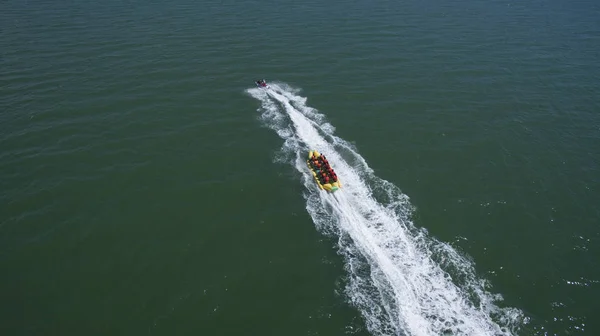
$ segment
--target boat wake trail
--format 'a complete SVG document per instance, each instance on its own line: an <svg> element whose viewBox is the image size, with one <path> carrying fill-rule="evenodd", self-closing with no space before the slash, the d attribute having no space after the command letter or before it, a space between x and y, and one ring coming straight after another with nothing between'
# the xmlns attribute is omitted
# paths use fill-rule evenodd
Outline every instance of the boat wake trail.
<svg viewBox="0 0 600 336"><path fill-rule="evenodd" d="M349 302L359 309L372 335L514 335L523 321L523 312L514 308L501 308L496 304L502 300L501 295L488 292L489 284L477 276L472 262L449 245L430 237L424 229L417 228L410 220L412 208L408 198L393 184L377 177L351 144L334 135L334 127L326 121L324 115L306 105L306 98L299 96L298 91L282 83L272 84L270 89L250 89L246 92L261 102L261 120L284 140L280 160L291 163L301 174L306 191L307 210L319 231L337 238L339 253L344 257L347 274L346 296ZM343 183L342 190L332 194L320 191L309 173L305 161L310 148L325 153Z"/></svg>

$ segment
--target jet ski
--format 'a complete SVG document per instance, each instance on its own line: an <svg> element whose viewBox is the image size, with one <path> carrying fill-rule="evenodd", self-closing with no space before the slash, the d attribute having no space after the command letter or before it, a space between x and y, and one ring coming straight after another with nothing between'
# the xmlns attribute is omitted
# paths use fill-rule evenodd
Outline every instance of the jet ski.
<svg viewBox="0 0 600 336"><path fill-rule="evenodd" d="M261 80L254 81L256 82L254 83L258 86L256 87L263 88L269 88L269 86L267 85L265 80L263 79Z"/></svg>
<svg viewBox="0 0 600 336"><path fill-rule="evenodd" d="M325 156L321 154L315 150L310 150L308 157L307 164L313 175L317 184L321 190L325 190L331 193L336 191L341 188L341 183L339 179L329 164Z"/></svg>

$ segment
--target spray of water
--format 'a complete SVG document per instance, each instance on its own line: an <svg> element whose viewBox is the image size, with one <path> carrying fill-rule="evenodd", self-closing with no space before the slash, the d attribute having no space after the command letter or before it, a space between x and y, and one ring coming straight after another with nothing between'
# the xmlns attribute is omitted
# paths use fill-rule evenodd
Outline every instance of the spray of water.
<svg viewBox="0 0 600 336"><path fill-rule="evenodd" d="M299 96L298 91L283 83L271 84L270 89L248 89L248 93L261 102L261 121L276 132L284 140L280 160L289 162L300 172L305 186L306 207L318 230L338 238L338 250L344 258L348 277L345 295L350 303L359 309L370 332L374 335L513 335L523 321L523 313L516 308L501 308L496 305L503 297L489 293L489 283L477 277L473 262L447 244L428 236L426 230L415 227L410 219L412 208L408 198L393 184L377 177L351 144L334 135L334 127L327 122L324 115L306 105L306 98ZM332 194L318 190L306 166L305 161L310 148L326 154L344 186L341 190Z"/></svg>

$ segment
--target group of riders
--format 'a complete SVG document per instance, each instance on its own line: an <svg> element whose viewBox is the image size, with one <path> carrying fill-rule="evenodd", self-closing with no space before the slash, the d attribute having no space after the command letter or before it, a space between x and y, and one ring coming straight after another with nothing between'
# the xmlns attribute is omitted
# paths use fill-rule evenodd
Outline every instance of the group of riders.
<svg viewBox="0 0 600 336"><path fill-rule="evenodd" d="M329 164L329 163L324 155L320 155L319 157L314 157L309 159L309 163L316 173L319 180L322 185L329 183L333 183L338 181L337 176Z"/></svg>
<svg viewBox="0 0 600 336"><path fill-rule="evenodd" d="M266 87L267 85L265 80L263 79L261 80L259 80L255 81L256 84L261 87Z"/></svg>

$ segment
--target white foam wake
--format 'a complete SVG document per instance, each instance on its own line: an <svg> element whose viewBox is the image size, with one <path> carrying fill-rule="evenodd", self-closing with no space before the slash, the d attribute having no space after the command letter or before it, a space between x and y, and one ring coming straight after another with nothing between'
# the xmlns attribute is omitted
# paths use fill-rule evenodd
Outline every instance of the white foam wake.
<svg viewBox="0 0 600 336"><path fill-rule="evenodd" d="M306 98L299 96L297 90L281 83L271 85L271 89L248 89L248 93L261 102L261 119L268 126L277 132L284 141L282 160L291 162L302 175L306 189L307 209L319 231L338 237L339 251L345 259L348 276L346 295L350 302L360 310L371 334L379 335L512 335L523 321L523 314L515 308L500 308L495 304L502 300L501 296L488 293L488 283L476 276L473 263L448 245L428 236L426 230L416 228L410 220L411 206L408 198L393 184L376 177L365 161L349 143L335 136L333 127L326 122L324 115L306 105ZM305 162L309 148L326 154L344 186L334 195L318 190L307 169Z"/></svg>

